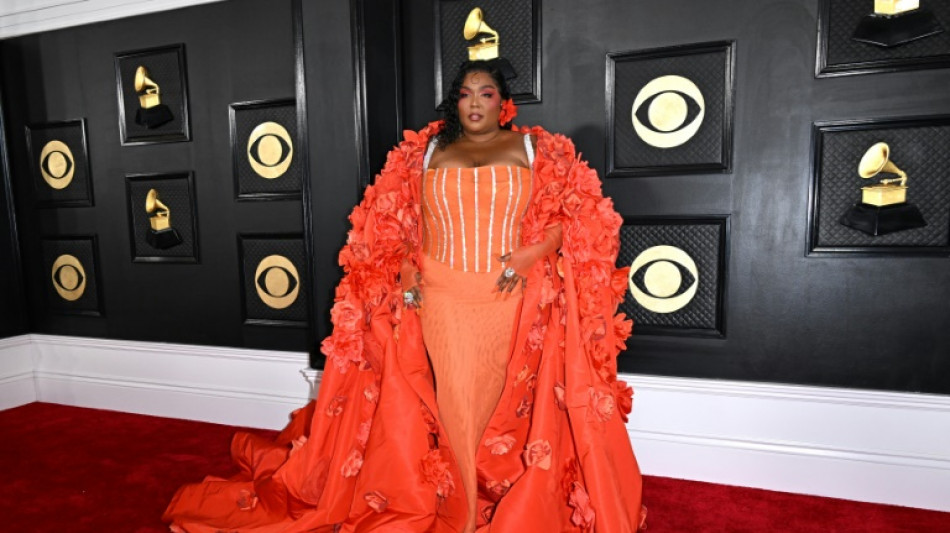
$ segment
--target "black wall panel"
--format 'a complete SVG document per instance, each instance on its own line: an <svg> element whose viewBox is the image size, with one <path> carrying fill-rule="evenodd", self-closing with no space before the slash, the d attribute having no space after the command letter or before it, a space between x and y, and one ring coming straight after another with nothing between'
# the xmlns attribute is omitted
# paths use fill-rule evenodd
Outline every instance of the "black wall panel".
<svg viewBox="0 0 950 533"><path fill-rule="evenodd" d="M305 101L302 126L309 158L309 179L304 188L306 211L309 215L307 236L312 258L313 311L311 365L322 368L324 358L319 352L319 344L330 332L329 312L332 305L336 285L342 274L337 258L350 227L347 217L362 195L362 190L383 167L388 150L402 138L403 84L401 34L401 0L337 0L330 2L295 1L298 31L302 36L299 52L298 77L306 84L298 87L298 102Z"/></svg>
<svg viewBox="0 0 950 533"><path fill-rule="evenodd" d="M359 144L361 148L361 186L368 185L384 166L387 152L402 136L402 48L396 44L401 40L402 23L401 14L402 0L351 0L354 47L354 66L357 78L358 112L360 131Z"/></svg>
<svg viewBox="0 0 950 533"><path fill-rule="evenodd" d="M337 255L345 240L348 224L347 215L358 200L360 193L360 137L357 132L356 108L358 97L355 93L357 74L354 61L352 5L348 1L318 2L299 0L299 23L303 34L302 51L306 105L305 123L307 150L310 155L310 174L309 187L305 187L304 194L310 197L312 217L310 231L312 249L315 345L312 354L312 366L320 366L322 359L316 348L320 341L330 333L329 311L332 306L335 286L342 272L337 262Z"/></svg>
<svg viewBox="0 0 950 533"><path fill-rule="evenodd" d="M27 318L21 280L22 275L14 205L8 155L7 133L2 95L3 90L0 90L0 338L26 333L27 329Z"/></svg>
<svg viewBox="0 0 950 533"><path fill-rule="evenodd" d="M303 223L300 201L236 202L229 137L229 103L295 97L293 18L290 0L233 0L16 38L2 42L2 78L12 176L21 241L29 313L33 321L32 332L171 342L304 350L309 347L307 328L271 328L243 325L238 243L239 233L300 233ZM117 52L177 44L184 43L187 70L191 141L122 147L120 143L114 59ZM132 263L124 175L193 171L200 255L198 264ZM86 118L91 172L96 196L94 207L37 207L25 142L24 125L79 118ZM43 297L49 275L41 266L41 239L66 235L96 235L99 248L99 274L102 302L108 313L101 318L50 314Z"/></svg>
<svg viewBox="0 0 950 533"><path fill-rule="evenodd" d="M712 5L694 0L655 2L541 0L543 102L519 107L518 124L537 124L568 135L602 176L605 168L605 70L607 53L722 40L736 40L736 100L732 173L611 178L604 186L623 216L679 216L730 215L731 228L725 311L729 325L725 339L703 339L635 333L619 365L624 372L941 393L950 393L950 259L902 257L818 258L805 256L812 123L817 121L944 114L950 112L950 69L935 69L816 80L817 0L732 0ZM403 3L406 127L418 128L434 118L434 21L431 1Z"/></svg>

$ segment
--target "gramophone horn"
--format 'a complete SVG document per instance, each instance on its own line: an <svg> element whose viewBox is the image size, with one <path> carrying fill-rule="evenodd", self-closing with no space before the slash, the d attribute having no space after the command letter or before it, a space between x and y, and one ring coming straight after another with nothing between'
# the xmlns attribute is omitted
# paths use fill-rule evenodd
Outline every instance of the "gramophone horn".
<svg viewBox="0 0 950 533"><path fill-rule="evenodd" d="M152 213L156 208L156 204L158 200L157 195L157 191L154 189L150 189L147 194L145 205L145 209L147 213Z"/></svg>
<svg viewBox="0 0 950 533"><path fill-rule="evenodd" d="M490 33L497 36L497 32L484 23L484 16L482 10L476 6L469 14L464 25L463 34L466 40L470 40L474 38L480 33Z"/></svg>
<svg viewBox="0 0 950 533"><path fill-rule="evenodd" d="M879 142L870 147L861 158L858 169L859 175L863 178L869 178L879 173L884 167L888 161L889 155L889 146L883 142Z"/></svg>
<svg viewBox="0 0 950 533"><path fill-rule="evenodd" d="M145 208L147 213L151 214L158 210L162 213L167 213L170 211L167 205L160 201L158 197L158 193L156 189L150 189L146 196Z"/></svg>
<svg viewBox="0 0 950 533"><path fill-rule="evenodd" d="M155 94L159 94L159 87L157 83L148 77L149 73L145 66L139 66L136 71L134 83L134 87L137 93Z"/></svg>
<svg viewBox="0 0 950 533"><path fill-rule="evenodd" d="M142 92L144 88L145 80L147 77L147 69L143 66L139 66L136 70L134 80L134 87L136 92Z"/></svg>
<svg viewBox="0 0 950 533"><path fill-rule="evenodd" d="M891 161L889 159L889 145L883 142L879 142L870 147L862 157L859 164L858 171L859 175L863 178L869 178L876 175L881 172L886 172L895 174L902 177L907 175Z"/></svg>

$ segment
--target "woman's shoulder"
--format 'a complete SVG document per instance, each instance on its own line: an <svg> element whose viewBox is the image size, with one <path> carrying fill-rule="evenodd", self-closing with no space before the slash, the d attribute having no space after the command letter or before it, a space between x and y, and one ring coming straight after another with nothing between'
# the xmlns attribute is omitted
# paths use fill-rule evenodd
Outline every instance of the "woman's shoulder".
<svg viewBox="0 0 950 533"><path fill-rule="evenodd" d="M516 142L524 137L524 134L516 131L505 129L501 129L499 135L499 139L506 143L512 143Z"/></svg>
<svg viewBox="0 0 950 533"><path fill-rule="evenodd" d="M503 134L507 137L507 140L513 143L516 142L525 142L525 139L530 140L532 147L536 147L537 139L537 135L532 131L510 130L503 130Z"/></svg>
<svg viewBox="0 0 950 533"><path fill-rule="evenodd" d="M549 138L554 138L563 137L563 135L549 131L542 126L538 125L532 126L516 126L512 128L512 131L522 136L529 136L534 144L536 145L538 141Z"/></svg>

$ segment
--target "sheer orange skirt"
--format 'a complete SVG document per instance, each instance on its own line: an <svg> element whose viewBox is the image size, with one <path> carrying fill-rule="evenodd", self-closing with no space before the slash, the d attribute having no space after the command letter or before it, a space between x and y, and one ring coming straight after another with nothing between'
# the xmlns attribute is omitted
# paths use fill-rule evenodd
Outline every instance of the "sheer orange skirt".
<svg viewBox="0 0 950 533"><path fill-rule="evenodd" d="M499 293L495 286L500 269L487 273L465 272L453 269L439 261L423 256L423 280L422 287L424 307L420 314L424 340L433 369L439 413L461 472L461 484L464 488L469 505L469 524L466 530L471 530L475 522L477 486L475 458L481 437L497 405L506 381L506 369L510 355L514 321L521 304L521 289L508 293Z"/></svg>

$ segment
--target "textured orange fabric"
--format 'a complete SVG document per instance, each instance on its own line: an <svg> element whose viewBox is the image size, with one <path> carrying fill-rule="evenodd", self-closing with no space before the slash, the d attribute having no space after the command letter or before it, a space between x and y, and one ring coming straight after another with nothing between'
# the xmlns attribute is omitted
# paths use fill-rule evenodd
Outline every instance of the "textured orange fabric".
<svg viewBox="0 0 950 533"><path fill-rule="evenodd" d="M481 437L498 402L505 384L507 365L511 350L512 326L521 303L520 290L513 293L499 293L494 285L498 274L458 271L428 257L423 257L423 291L425 305L420 314L423 336L433 369L439 418L445 428L449 445L456 455L462 482L456 490L464 489L471 518L471 524L475 524L477 486L476 482L475 459Z"/></svg>
<svg viewBox="0 0 950 533"><path fill-rule="evenodd" d="M473 168L441 168L427 170L422 184L423 252L423 291L424 311L420 313L424 339L434 374L439 417L447 433L450 447L455 452L470 516L463 532L473 531L477 513L477 488L475 459L481 437L504 389L513 326L520 302L520 292L499 293L495 284L501 264L496 258L518 247L521 237L521 221L531 195L531 169L509 166L485 166Z"/></svg>
<svg viewBox="0 0 950 533"><path fill-rule="evenodd" d="M406 132L406 139L389 154L385 168L350 216L353 228L339 258L344 271L331 312L334 330L321 346L328 359L316 401L296 413L289 427L272 443L238 435L231 450L243 471L235 480L210 480L180 488L163 517L181 532L210 533L221 530L245 533L364 532L459 532L470 516L461 471L440 411L418 312L404 307L399 274L405 260L432 276L436 269L423 260L421 206L422 162L427 142L443 125L434 122L419 132ZM562 247L531 267L515 321L501 393L475 451L478 531L530 533L570 532L621 533L634 531L643 525L640 474L624 424L632 403L632 389L616 378L616 357L630 333L631 323L615 311L626 289L626 269L615 268L621 221L609 199L603 198L597 174L577 157L570 140L535 127L537 154L532 170L532 198L522 222L522 246L543 242L546 229L556 224L562 228Z"/></svg>
<svg viewBox="0 0 950 533"><path fill-rule="evenodd" d="M423 253L460 271L487 272L500 270L496 257L504 255L521 244L521 221L531 196L531 170L526 168L508 166L485 166L474 168L447 168L429 169L424 177L422 187Z"/></svg>

